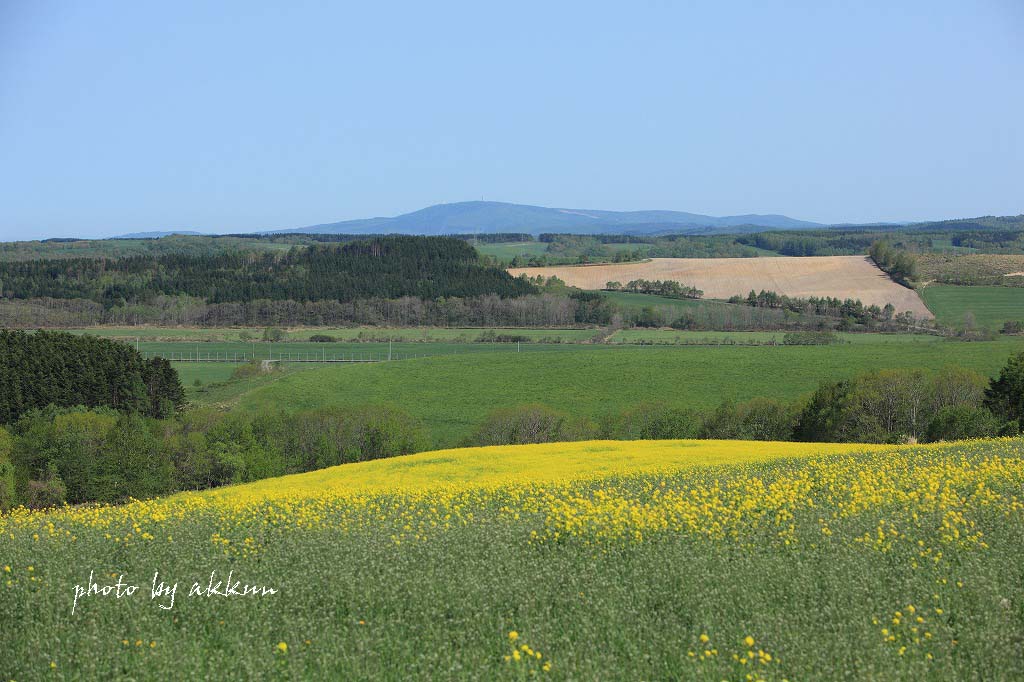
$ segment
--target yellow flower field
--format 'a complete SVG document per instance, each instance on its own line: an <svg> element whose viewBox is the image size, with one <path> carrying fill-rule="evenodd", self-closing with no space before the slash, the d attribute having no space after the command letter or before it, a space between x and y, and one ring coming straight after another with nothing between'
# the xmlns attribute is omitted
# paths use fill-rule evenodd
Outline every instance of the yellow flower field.
<svg viewBox="0 0 1024 682"><path fill-rule="evenodd" d="M353 677L490 678L507 675L626 678L801 679L827 677L949 677L983 670L985 680L1012 676L1001 656L1020 620L1024 588L1008 568L1024 548L1024 440L1003 439L928 446L879 446L715 441L591 442L447 450L352 465L159 500L38 512L18 510L0 519L0 543L5 569L0 618L20 625L7 650L16 679L29 679L70 662L101 675L115 667L132 676L154 679L182 664L195 676L214 673L212 662L199 658L195 642L215 642L238 667L226 676ZM244 577L246 585L274 585L277 594L257 599L226 597L214 607L195 596L180 595L171 612L137 601L81 596L70 618L71 596L90 572L147 583L153 571L189 580L212 571ZM645 650L637 669L616 667ZM32 652L56 651L52 662Z"/></svg>

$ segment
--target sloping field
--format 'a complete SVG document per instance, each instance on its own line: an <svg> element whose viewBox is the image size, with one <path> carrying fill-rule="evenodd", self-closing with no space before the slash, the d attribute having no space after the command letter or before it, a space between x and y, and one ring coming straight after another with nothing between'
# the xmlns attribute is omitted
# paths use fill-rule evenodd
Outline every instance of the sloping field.
<svg viewBox="0 0 1024 682"><path fill-rule="evenodd" d="M349 494L417 493L439 489L485 489L512 484L553 484L618 476L667 473L690 467L757 463L776 459L859 452L899 450L892 445L867 445L860 443L816 443L724 440L618 441L607 440L447 449L344 465L197 493L183 493L182 497L197 496L235 502L252 500L295 499L311 496Z"/></svg>
<svg viewBox="0 0 1024 682"><path fill-rule="evenodd" d="M745 295L752 291L767 290L794 297L827 297L860 299L863 303L881 306L891 302L899 312L909 311L919 318L932 318L931 314L916 292L894 282L864 256L830 256L823 257L733 258L656 258L645 262L586 266L561 266L509 269L510 274L547 277L556 276L570 285L586 289L603 289L608 281L617 281L623 284L636 279L659 280L674 280L703 290L706 298L726 299L734 295Z"/></svg>

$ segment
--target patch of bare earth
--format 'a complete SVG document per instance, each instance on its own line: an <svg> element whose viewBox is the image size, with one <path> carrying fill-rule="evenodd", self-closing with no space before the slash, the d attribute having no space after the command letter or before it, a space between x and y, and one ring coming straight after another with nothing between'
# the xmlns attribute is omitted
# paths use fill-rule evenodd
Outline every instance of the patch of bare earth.
<svg viewBox="0 0 1024 682"><path fill-rule="evenodd" d="M583 266L560 266L508 269L512 275L557 277L570 285L585 289L603 289L609 281L617 281L624 285L631 280L672 280L704 290L705 298L726 299L734 295L746 295L751 291L772 291L792 297L826 297L858 299L868 305L884 306L891 302L898 312L911 311L917 318L932 318L931 314L916 292L894 282L865 256L832 256L828 257L703 258L655 258L645 262Z"/></svg>

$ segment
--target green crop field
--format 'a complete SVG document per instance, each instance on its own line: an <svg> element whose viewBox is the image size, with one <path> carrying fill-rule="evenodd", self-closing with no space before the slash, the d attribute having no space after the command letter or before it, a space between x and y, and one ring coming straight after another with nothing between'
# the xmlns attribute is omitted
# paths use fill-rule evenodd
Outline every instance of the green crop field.
<svg viewBox="0 0 1024 682"><path fill-rule="evenodd" d="M323 406L392 403L425 421L439 447L460 443L494 408L539 402L581 416L596 417L652 400L678 406L710 407L725 399L743 400L759 396L792 399L813 391L822 380L848 377L860 372L883 368L941 368L952 363L993 376L1012 353L1024 350L1024 339L1003 339L995 342L885 343L860 343L831 346L719 347L677 347L564 346L562 352L480 353L365 365L321 366L295 371L251 391L233 393L231 399L244 409L310 409Z"/></svg>
<svg viewBox="0 0 1024 682"><path fill-rule="evenodd" d="M947 325L963 326L967 312L973 313L977 326L998 329L1007 320L1024 320L1024 288L1018 287L930 285L921 291L923 300L939 321Z"/></svg>

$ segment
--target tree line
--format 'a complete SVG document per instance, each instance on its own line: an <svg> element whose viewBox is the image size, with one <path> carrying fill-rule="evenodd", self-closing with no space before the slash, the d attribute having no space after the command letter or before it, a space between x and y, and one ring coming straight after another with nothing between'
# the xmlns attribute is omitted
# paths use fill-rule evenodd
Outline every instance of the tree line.
<svg viewBox="0 0 1024 682"><path fill-rule="evenodd" d="M494 294L504 298L536 293L527 281L515 278L499 268L483 265L471 245L460 239L394 236L335 244L316 244L279 253L234 252L203 255L141 255L111 260L91 258L0 262L0 294L11 299L86 299L108 308L147 303L160 296L188 296L210 303L243 302L256 300L325 301L346 302L370 298L388 299L409 296L426 299Z"/></svg>
<svg viewBox="0 0 1024 682"><path fill-rule="evenodd" d="M471 297L447 297L436 300L425 300L410 296L393 299L370 298L347 302L331 301L287 301L259 300L214 304L186 296L158 296L146 304L119 306L107 309L92 301L51 299L35 299L31 301L0 301L0 326L20 328L57 327L82 327L102 324L125 325L151 324L213 327L228 326L334 326L357 325L377 326L504 327L548 327L607 324L618 307L594 292L571 291L506 298L493 294Z"/></svg>
<svg viewBox="0 0 1024 682"><path fill-rule="evenodd" d="M681 284L673 280L652 280L639 279L629 281L624 285L617 281L606 282L605 289L611 291L622 291L657 295L668 298L687 299L699 299L703 297L704 291L695 287Z"/></svg>
<svg viewBox="0 0 1024 682"><path fill-rule="evenodd" d="M909 325L915 321L912 313L906 312L897 315L893 304L887 304L883 307L863 304L859 299L840 299L832 297L810 297L806 298L792 297L772 291L764 291L756 292L751 290L746 298L739 296L730 297L729 302L735 304L743 304L754 307L782 309L798 313L844 319L856 324L869 325L874 322L901 321Z"/></svg>
<svg viewBox="0 0 1024 682"><path fill-rule="evenodd" d="M26 412L51 405L62 406L84 405L89 407L108 406L116 410L139 413L154 417L167 417L184 405L184 393L177 374L168 361L158 358L146 360L134 349L122 343L90 336L78 336L66 333L40 331L36 333L0 330L0 424L15 421Z"/></svg>

